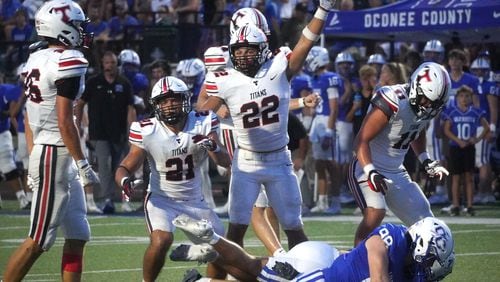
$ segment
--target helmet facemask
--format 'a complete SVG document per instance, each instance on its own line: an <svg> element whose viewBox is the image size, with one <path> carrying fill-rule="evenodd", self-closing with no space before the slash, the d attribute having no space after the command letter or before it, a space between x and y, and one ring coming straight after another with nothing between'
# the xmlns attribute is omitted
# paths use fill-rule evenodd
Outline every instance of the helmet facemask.
<svg viewBox="0 0 500 282"><path fill-rule="evenodd" d="M189 91L181 92L175 92L170 90L164 93L152 98L150 102L153 107L155 115L157 119L162 121L169 125L174 125L180 122L183 118L187 116L191 110L190 95Z"/></svg>
<svg viewBox="0 0 500 282"><path fill-rule="evenodd" d="M409 98L410 105L416 116L418 120L426 120L431 119L438 115L441 111L443 109L444 105L443 101L441 100L432 101L425 96L422 89L417 83L415 89L416 95ZM429 104L426 105L428 100Z"/></svg>
<svg viewBox="0 0 500 282"><path fill-rule="evenodd" d="M250 77L254 77L259 70L261 66L263 61L262 54L259 49L260 49L257 44L243 43L238 43L230 46L231 60L233 64L235 69ZM242 47L246 47L254 49L256 53L255 55L251 55L237 56L236 51Z"/></svg>

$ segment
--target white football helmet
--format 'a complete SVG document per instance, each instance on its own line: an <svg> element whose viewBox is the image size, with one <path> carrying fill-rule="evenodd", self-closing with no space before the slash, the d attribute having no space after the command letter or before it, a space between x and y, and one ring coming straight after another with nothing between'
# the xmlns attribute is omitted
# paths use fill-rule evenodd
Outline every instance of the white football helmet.
<svg viewBox="0 0 500 282"><path fill-rule="evenodd" d="M207 70L208 71L217 71L225 69L227 67L229 60L229 50L227 46L217 46L215 47L210 47L205 51L204 56L204 63Z"/></svg>
<svg viewBox="0 0 500 282"><path fill-rule="evenodd" d="M412 241L412 256L416 263L417 267L417 274L424 275L425 281L436 281L442 279L451 272L455 261L454 246L454 242L451 231L447 225L442 221L433 217L427 217L418 221L407 229Z"/></svg>
<svg viewBox="0 0 500 282"><path fill-rule="evenodd" d="M348 77L354 70L355 65L355 61L353 57L350 53L346 52L341 52L336 56L335 63L335 71L339 74L344 77Z"/></svg>
<svg viewBox="0 0 500 282"><path fill-rule="evenodd" d="M470 69L473 74L479 78L481 82L488 79L490 75L490 72L491 68L489 60L485 57L481 56L481 57L476 58L471 65Z"/></svg>
<svg viewBox="0 0 500 282"><path fill-rule="evenodd" d="M328 65L330 61L328 51L326 48L319 46L313 46L307 56L305 62L305 70L310 73L312 74L316 72L320 67L326 66Z"/></svg>
<svg viewBox="0 0 500 282"><path fill-rule="evenodd" d="M69 0L51 0L53 1L46 2L38 11L35 16L35 25L37 33L40 36L54 39L62 43L67 46L76 47L89 47L92 41L93 35L84 32L82 25L88 21L88 20L80 6L76 2Z"/></svg>
<svg viewBox="0 0 500 282"><path fill-rule="evenodd" d="M381 54L376 53L371 55L370 55L367 61L367 64L377 64L382 65L386 63L386 61L383 55Z"/></svg>
<svg viewBox="0 0 500 282"><path fill-rule="evenodd" d="M443 44L438 40L430 40L426 42L426 43L423 50L423 57L425 62L433 62L440 63L443 61L444 57L445 49Z"/></svg>
<svg viewBox="0 0 500 282"><path fill-rule="evenodd" d="M150 103L154 110L155 117L159 120L171 125L177 124L180 121L192 110L190 100L191 94L186 84L181 80L172 76L167 76L162 78L154 85L152 89ZM173 105L164 104L165 99L170 99L177 99L177 103Z"/></svg>
<svg viewBox="0 0 500 282"><path fill-rule="evenodd" d="M180 78L185 82L189 90L191 91L197 86L202 84L206 74L205 67L203 61L197 58L193 58L189 59L183 60L182 66L180 74Z"/></svg>
<svg viewBox="0 0 500 282"><path fill-rule="evenodd" d="M248 24L252 24L256 26L263 31L266 36L271 35L270 30L266 19L264 15L258 10L254 8L241 8L235 12L232 16L230 23L230 34L231 36L241 27Z"/></svg>
<svg viewBox="0 0 500 282"><path fill-rule="evenodd" d="M270 53L266 35L256 26L252 24L248 24L241 27L231 36L229 48L231 61L235 69L250 77L254 77L262 65L267 59ZM257 55L253 56L235 56L235 51L241 47L249 47L257 49Z"/></svg>
<svg viewBox="0 0 500 282"><path fill-rule="evenodd" d="M141 66L141 63L139 55L133 50L131 49L125 49L121 51L118 57L119 63L120 65L129 64L139 67Z"/></svg>
<svg viewBox="0 0 500 282"><path fill-rule="evenodd" d="M436 116L440 112L447 102L451 88L451 80L447 71L444 67L439 64L432 62L427 62L420 65L411 76L409 88L409 102L414 112L418 119L431 119ZM424 97L431 102L427 106Z"/></svg>

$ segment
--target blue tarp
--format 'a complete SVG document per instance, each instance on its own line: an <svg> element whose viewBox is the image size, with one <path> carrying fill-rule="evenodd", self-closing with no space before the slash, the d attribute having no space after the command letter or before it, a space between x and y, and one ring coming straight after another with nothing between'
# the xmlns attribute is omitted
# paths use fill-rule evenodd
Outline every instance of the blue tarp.
<svg viewBox="0 0 500 282"><path fill-rule="evenodd" d="M453 36L459 37L462 42L500 42L500 0L407 0L376 8L352 11L338 11L330 13L324 31L325 35L383 40L416 41L426 41L430 39L440 39L448 42Z"/></svg>

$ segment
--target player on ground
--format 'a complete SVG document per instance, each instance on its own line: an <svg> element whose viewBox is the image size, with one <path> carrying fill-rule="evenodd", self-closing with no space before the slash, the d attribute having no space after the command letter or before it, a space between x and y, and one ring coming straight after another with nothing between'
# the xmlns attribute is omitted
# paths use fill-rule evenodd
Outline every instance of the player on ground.
<svg viewBox="0 0 500 282"><path fill-rule="evenodd" d="M355 245L362 241L373 230L380 225L388 207L405 225L410 225L425 217L433 216L429 203L417 183L413 182L403 165L404 157L410 146L418 157L429 176L441 178L449 172L436 161L432 161L425 149L425 131L429 123L442 109L447 101L450 88L450 78L447 72L441 65L434 63L423 63L412 75L409 84L404 84L382 87L377 91L371 101L372 109L365 118L356 139L356 157L351 163L348 175L348 183L358 205L363 213L363 218L357 229L355 239Z"/></svg>
<svg viewBox="0 0 500 282"><path fill-rule="evenodd" d="M85 158L80 145L78 131L73 119L73 102L84 90L84 77L88 64L82 53L74 48L84 46L91 39L83 31L82 25L86 20L84 12L76 2L65 0L53 0L45 3L36 14L35 18L37 33L47 41L48 47L31 54L26 64L25 93L28 96L26 118L26 137L30 154L29 165L29 173L34 182L34 191L29 236L11 256L4 273L3 281L20 281L43 252L49 250L55 241L58 227L61 223L65 234L61 269L63 281L80 281L83 264L83 248L91 235L85 215L85 198L81 187L76 191L82 195L73 203L69 191L70 175L68 171L74 159L76 161L83 185L98 183L98 178Z"/></svg>
<svg viewBox="0 0 500 282"><path fill-rule="evenodd" d="M150 244L146 250L143 261L143 281L155 281L164 265L166 253L173 242L173 233L175 228L172 224L172 220L181 213L186 213L197 219L206 219L212 221L218 232L223 232L224 228L221 221L204 200L201 189L201 165L209 155L217 164L228 167L230 162L225 150L221 150L217 135L218 123L216 116L208 112L203 113L192 111L190 100L191 95L185 83L181 80L172 76L168 76L159 80L152 89L151 102L156 117L132 123L130 130L129 140L131 145L129 152L118 168L115 175L115 181L121 186L126 197L130 197L133 189L136 184L133 177L134 173L144 162L146 157L150 165L150 182L144 205L147 225L150 236Z"/></svg>
<svg viewBox="0 0 500 282"><path fill-rule="evenodd" d="M205 221L195 221L184 214L174 220L174 225L184 231L187 235L211 244L219 254L217 261L228 266L231 271L236 269L240 272L230 272L238 279L245 281L255 280L262 281L360 281L438 281L451 273L455 260L453 236L448 226L441 220L431 217L427 217L418 221L408 228L403 225L396 225L389 223L379 226L364 240L355 248L349 252L340 255L336 249L325 243L312 241L300 243L285 254L261 258L250 255L237 245L221 237L213 231L211 224ZM193 281L202 277L194 271L188 274L194 279L184 279L184 281Z"/></svg>

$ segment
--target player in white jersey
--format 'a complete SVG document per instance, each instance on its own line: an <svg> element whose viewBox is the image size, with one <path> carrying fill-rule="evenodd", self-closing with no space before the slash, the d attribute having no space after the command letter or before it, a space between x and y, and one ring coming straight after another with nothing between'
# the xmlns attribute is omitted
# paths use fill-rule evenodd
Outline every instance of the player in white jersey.
<svg viewBox="0 0 500 282"><path fill-rule="evenodd" d="M241 245L250 220L251 211L260 190L260 184L264 185L270 202L288 238L289 248L308 239L303 231L303 225L301 217L301 196L296 177L293 172L290 151L286 148L288 141L287 128L290 93L290 79L301 70L308 52L318 39L329 11L333 9L334 1L321 1L320 6L303 33L293 52L288 48L282 47L276 55L270 56L267 39L264 33L254 25L244 25L233 34L230 41L230 56L234 69L208 74L206 78L205 87L209 97L200 108L206 110L218 110L223 103L227 105L237 133L238 148L235 152L232 165L232 175L229 213L230 221L227 238Z"/></svg>
<svg viewBox="0 0 500 282"><path fill-rule="evenodd" d="M447 101L451 85L450 78L447 72L441 65L431 62L422 64L411 76L410 83L383 87L378 90L372 99L372 108L365 118L356 139L356 158L352 161L348 174L348 183L358 205L363 212L363 219L358 227L355 238L355 244L359 243L375 228L381 223L388 207L405 225L411 225L422 218L433 215L428 202L417 183L413 182L403 166L404 157L410 146L421 161L427 173L431 177L447 175L448 171L440 165L438 161L433 161L425 150L426 140L425 132L428 124L440 112Z"/></svg>
<svg viewBox="0 0 500 282"><path fill-rule="evenodd" d="M88 64L82 53L72 48L84 46L88 38L80 25L86 21L85 13L76 2L65 0L53 0L45 3L37 13L35 18L37 33L47 41L49 47L32 53L26 64L25 93L28 97L26 117L26 137L30 153L29 164L29 173L34 182L34 192L29 236L13 254L8 263L3 277L4 281L20 281L26 274L39 256L54 244L58 226L62 223L65 228L74 228L70 234L66 233L62 259L62 281L79 281L81 277L84 243L89 239L88 224L85 217L85 201L83 196L78 199L79 204L71 203L72 199L68 187L71 176L67 173L74 158L77 162L78 168L83 185L99 182L97 177L85 158L80 145L78 131L73 120L73 101L82 93L84 86L84 77ZM75 215L69 222L72 226L66 225L65 217ZM81 186L78 192L83 193ZM79 210L83 206L83 212Z"/></svg>
<svg viewBox="0 0 500 282"><path fill-rule="evenodd" d="M208 220L213 223L216 229L223 233L224 229L221 221L204 200L201 188L202 183L201 166L209 155L217 164L227 167L231 163L225 150L221 150L217 134L219 122L216 116L209 112L199 112L191 111L190 93L185 83L181 80L172 76L168 76L161 79L154 85L151 95L151 103L156 117L132 123L130 130L129 140L131 145L129 152L116 171L115 180L123 189L125 196L129 197L135 184L133 177L134 173L144 162L146 157L150 166L150 180L144 206L147 225L150 235L150 244L145 252L143 264L143 281L154 281L159 274L164 264L166 254L173 241L173 233L175 229L171 221L181 213L186 213L195 218Z"/></svg>

